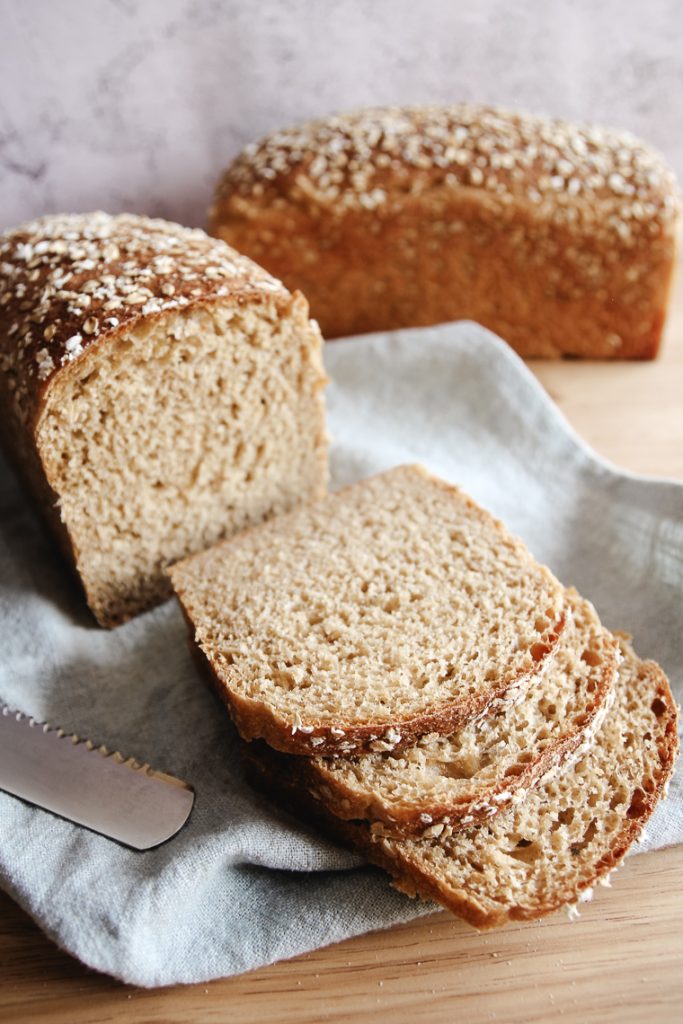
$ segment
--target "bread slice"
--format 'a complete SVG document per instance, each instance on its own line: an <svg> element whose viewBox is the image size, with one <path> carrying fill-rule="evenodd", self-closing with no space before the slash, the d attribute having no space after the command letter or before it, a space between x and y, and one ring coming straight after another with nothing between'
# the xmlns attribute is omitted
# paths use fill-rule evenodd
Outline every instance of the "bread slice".
<svg viewBox="0 0 683 1024"><path fill-rule="evenodd" d="M619 638L624 659L618 674L614 705L601 728L592 749L567 772L554 769L540 787L528 794L524 802L482 824L434 839L390 839L374 835L367 821L342 821L308 793L297 758L280 759L276 767L269 763L269 753L262 743L246 745L248 772L254 784L288 809L322 825L334 838L364 851L370 860L390 872L395 887L410 895L434 900L480 929L540 918L561 906L591 898L591 887L621 862L665 791L678 751L677 708L665 674L652 662L641 662L626 639Z"/></svg>
<svg viewBox="0 0 683 1024"><path fill-rule="evenodd" d="M504 811L485 824L434 839L397 839L375 836L366 822L341 822L310 796L299 774L300 759L288 758L289 772L274 771L266 756L247 746L247 760L252 781L282 805L319 823L336 838L356 847L393 876L395 886L410 895L434 900L481 930L516 920L536 919L566 905L590 898L592 886L618 865L641 832L670 778L678 748L676 707L665 675L653 661L640 661L625 638L620 638L622 656L614 707L606 719L591 750L574 765L572 772L556 771L521 804Z"/></svg>
<svg viewBox="0 0 683 1024"><path fill-rule="evenodd" d="M500 707L520 695L553 653L564 624L564 590L548 570L535 562L523 544L463 493L416 466L404 466L374 477L180 562L170 570L173 585L210 667L219 695L226 701L243 739L262 738L281 751L302 754L389 750L411 742L427 732L450 733L489 708Z"/></svg>
<svg viewBox="0 0 683 1024"><path fill-rule="evenodd" d="M518 804L554 764L566 764L591 742L610 706L620 658L617 641L601 624L593 607L573 590L567 592L568 621L551 665L524 700L495 715L482 717L452 735L429 734L403 750L355 757L315 757L303 760L298 767L309 792L333 814L345 820L368 819L375 835L434 837L491 817L513 802Z"/></svg>
<svg viewBox="0 0 683 1024"><path fill-rule="evenodd" d="M171 595L165 568L172 561L326 491L327 458L320 334L301 295L292 295L260 267L202 232L142 216L95 214L46 217L0 235L0 435L83 583L89 607L102 625L113 626Z"/></svg>

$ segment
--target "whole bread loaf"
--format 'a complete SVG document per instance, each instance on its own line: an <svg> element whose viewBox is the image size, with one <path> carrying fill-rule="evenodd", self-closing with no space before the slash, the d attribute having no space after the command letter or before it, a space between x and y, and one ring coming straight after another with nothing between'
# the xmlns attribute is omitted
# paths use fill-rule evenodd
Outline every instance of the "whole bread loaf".
<svg viewBox="0 0 683 1024"><path fill-rule="evenodd" d="M97 214L45 217L0 236L0 429L6 450L24 476L82 580L88 603L101 625L112 626L160 601L171 593L164 566L223 537L325 492L327 471L320 333L307 316L307 305L258 266L202 232L138 216Z"/></svg>
<svg viewBox="0 0 683 1024"><path fill-rule="evenodd" d="M363 481L181 561L169 571L198 649L206 659L215 685L244 739L262 738L282 752L334 754L398 749L427 732L449 733L489 708L503 707L533 685L553 655L564 624L564 588L504 527L463 493L417 466L403 466Z"/></svg>
<svg viewBox="0 0 683 1024"><path fill-rule="evenodd" d="M678 749L677 710L666 677L654 662L640 660L626 640L621 639L622 661L616 688L616 700L591 749L568 771L555 772L519 804L470 829L425 839L396 839L374 834L366 821L341 821L310 795L301 774L300 758L279 759L276 766L270 762L271 752L264 745L246 744L245 756L252 781L283 807L316 823L333 837L364 852L369 860L386 869L400 890L439 903L481 930L512 921L534 919L591 897L593 886L617 867L651 815L670 778ZM289 770L282 770L281 761L286 760Z"/></svg>
<svg viewBox="0 0 683 1024"><path fill-rule="evenodd" d="M675 259L680 196L672 174L658 153L626 133L472 105L370 109L294 126L247 147L222 175L210 215L210 231L260 262L289 286L303 289L326 337L468 319L492 328L526 357L652 358L658 351Z"/></svg>

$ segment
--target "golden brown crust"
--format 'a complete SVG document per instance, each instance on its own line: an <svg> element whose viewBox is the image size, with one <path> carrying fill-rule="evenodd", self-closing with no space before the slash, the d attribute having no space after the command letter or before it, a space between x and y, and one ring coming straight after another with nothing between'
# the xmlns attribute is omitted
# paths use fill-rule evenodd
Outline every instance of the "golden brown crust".
<svg viewBox="0 0 683 1024"><path fill-rule="evenodd" d="M597 358L652 358L659 344L674 264L680 198L675 179L660 156L630 135L482 107L375 108L281 131L246 149L223 175L210 216L210 231L255 258L288 284L303 289L326 337L465 319L474 319L503 335L524 356L582 355Z"/></svg>
<svg viewBox="0 0 683 1024"><path fill-rule="evenodd" d="M626 207L648 202L662 219L677 192L673 176L657 152L627 133L592 125L580 125L489 106L456 104L448 106L428 106L371 108L295 125L248 146L226 171L217 187L217 199L263 197L264 207L282 195L319 209L379 209L390 203L397 188L419 194L439 184L454 188L468 186L503 201L524 200L545 215L562 207L576 211L576 217L592 223L600 212L622 218L601 225L601 231L625 235Z"/></svg>
<svg viewBox="0 0 683 1024"><path fill-rule="evenodd" d="M292 298L282 284L251 261L201 232L164 221L128 214L113 216L99 212L90 214L50 216L22 225L0 236L0 381L19 421L35 421L48 388L90 347L120 334L144 320L152 320L169 311L186 309L226 297L238 303L260 296Z"/></svg>
<svg viewBox="0 0 683 1024"><path fill-rule="evenodd" d="M504 913L491 913L490 909L483 907L474 894L450 890L445 901L443 892L430 875L419 876L416 872L405 872L400 862L387 855L381 843L373 841L366 824L361 822L344 821L335 817L302 786L295 782L291 776L273 774L251 747L255 745L245 745L242 751L249 783L279 807L317 828L333 841L364 854L370 862L386 871L391 877L392 886L411 898L417 897L440 904L471 925L482 930L506 924L509 919Z"/></svg>

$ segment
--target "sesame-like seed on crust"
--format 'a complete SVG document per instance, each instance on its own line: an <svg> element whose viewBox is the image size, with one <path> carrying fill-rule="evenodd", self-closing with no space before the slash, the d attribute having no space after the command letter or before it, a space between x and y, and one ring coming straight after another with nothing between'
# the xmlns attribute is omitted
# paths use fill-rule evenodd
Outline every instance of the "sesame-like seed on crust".
<svg viewBox="0 0 683 1024"><path fill-rule="evenodd" d="M100 212L90 214L47 216L0 234L0 363L18 419L25 421L38 407L42 390L59 368L79 358L86 348L110 333L134 325L139 319L234 294L238 302L244 295L289 295L283 285L247 258L201 231L159 220L127 214L113 216Z"/></svg>
<svg viewBox="0 0 683 1024"><path fill-rule="evenodd" d="M237 211L246 200L267 205L286 197L290 202L326 208L375 210L404 200L406 181L411 192L418 193L437 186L482 188L503 205L516 198L532 205L539 217L555 212L559 197L569 207L557 223L585 224L620 245L637 244L623 207L638 203L661 231L670 230L681 204L675 180L659 154L628 133L590 125L585 126L483 106L466 105L375 108L292 126L247 147L228 169L218 186L216 214L224 201Z"/></svg>
<svg viewBox="0 0 683 1024"><path fill-rule="evenodd" d="M38 349L36 356L36 360L38 368L38 376L40 380L46 379L54 369L54 363L52 358L45 348Z"/></svg>

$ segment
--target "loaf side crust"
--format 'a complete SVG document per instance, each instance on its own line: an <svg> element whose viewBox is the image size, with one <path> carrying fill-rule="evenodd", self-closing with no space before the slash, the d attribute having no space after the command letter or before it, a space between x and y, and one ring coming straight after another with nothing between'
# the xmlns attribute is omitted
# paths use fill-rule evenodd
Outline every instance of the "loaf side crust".
<svg viewBox="0 0 683 1024"><path fill-rule="evenodd" d="M220 179L210 217L210 231L261 261L282 279L303 289L326 337L432 324L457 319L472 319L497 332L526 357L652 358L658 349L670 293L681 204L676 180L660 155L630 134L473 105L444 107L376 108L294 126L246 148Z"/></svg>

